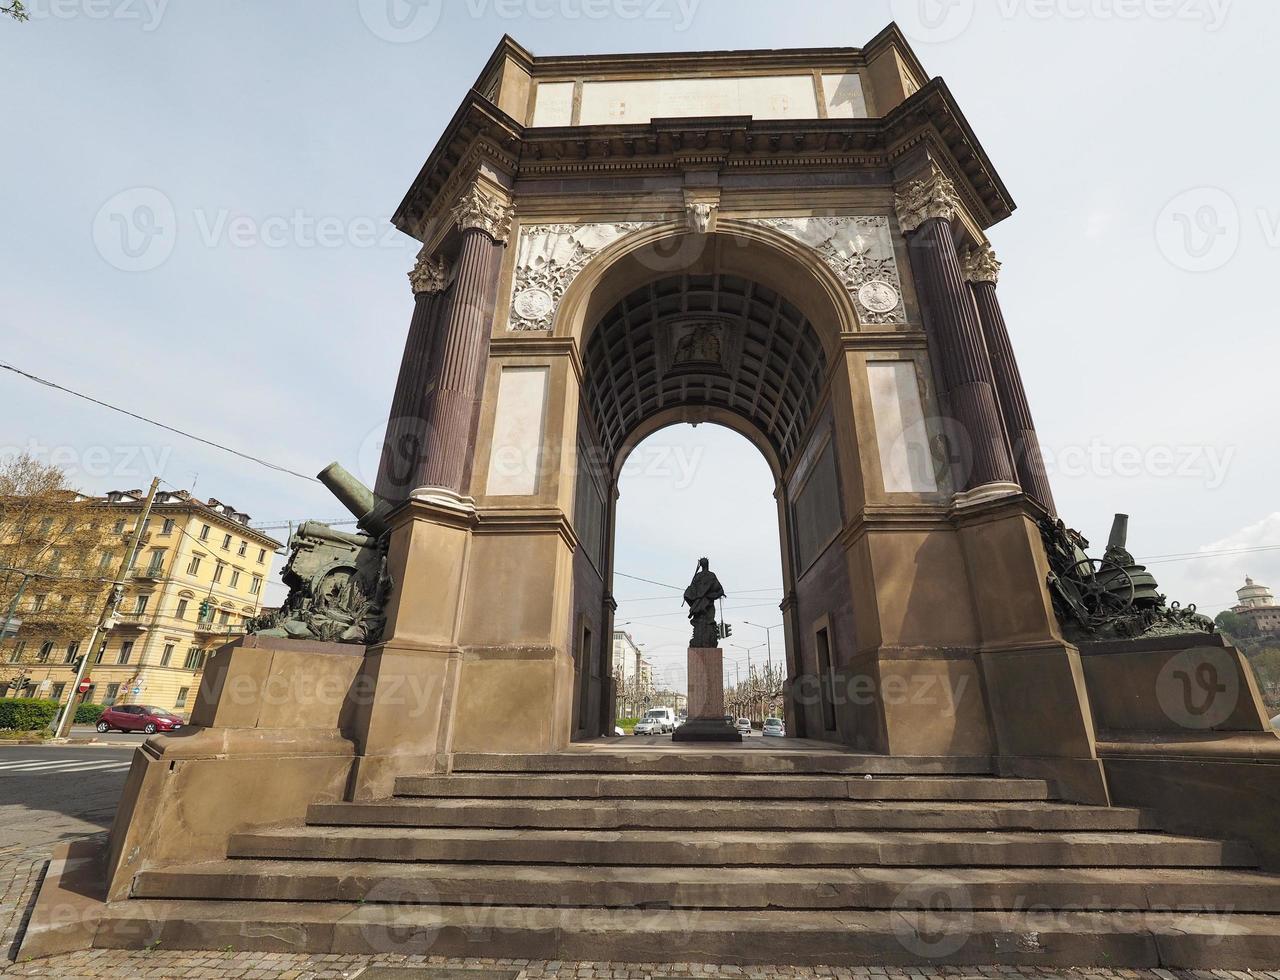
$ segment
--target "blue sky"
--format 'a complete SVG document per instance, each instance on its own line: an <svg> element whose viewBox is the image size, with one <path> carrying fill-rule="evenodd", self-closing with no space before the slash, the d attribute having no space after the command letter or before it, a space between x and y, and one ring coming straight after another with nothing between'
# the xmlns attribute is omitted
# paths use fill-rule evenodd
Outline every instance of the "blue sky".
<svg viewBox="0 0 1280 980"><path fill-rule="evenodd" d="M862 44L893 18L911 35L928 71L945 77L1020 207L990 233L1005 266L1000 292L1065 517L1100 542L1115 510L1132 513L1132 549L1145 557L1280 545L1275 416L1275 277L1280 241L1271 55L1280 47L1280 14L1275 5L1225 0L896 0L786 4L769 0L376 0L36 0L30 24L0 23L5 152L0 190L0 360L307 474L337 458L370 481L412 303L404 277L416 249L385 223L503 31L538 54ZM86 490L144 486L154 468L169 482L229 501L262 521L341 515L327 491L0 373L0 450L26 447L69 464ZM732 593L778 584L775 518L767 470L743 439L705 427L655 438L702 454L694 481L650 475L624 488L618 569L660 581L684 581L698 550L663 522L674 508L693 513L730 489L711 543ZM1170 594L1216 612L1247 573L1280 587L1280 549L1152 565ZM110 216L118 201L152 203L162 249L130 257ZM668 620L636 621L636 633L655 650L683 623L677 608ZM619 582L619 596L649 599L653 586ZM658 609L649 601L620 609L619 621Z"/></svg>

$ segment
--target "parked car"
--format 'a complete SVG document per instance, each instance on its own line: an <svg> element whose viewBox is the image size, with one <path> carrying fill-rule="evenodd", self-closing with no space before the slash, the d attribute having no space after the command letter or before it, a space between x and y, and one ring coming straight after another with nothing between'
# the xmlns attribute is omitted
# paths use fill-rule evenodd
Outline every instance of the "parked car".
<svg viewBox="0 0 1280 980"><path fill-rule="evenodd" d="M138 731L150 734L175 731L182 728L184 724L182 718L158 707L138 705L107 706L96 726L98 733L105 733L115 729L123 732Z"/></svg>
<svg viewBox="0 0 1280 980"><path fill-rule="evenodd" d="M749 718L741 717L737 719L735 727L739 733L745 736L750 736L753 732L752 724Z"/></svg>
<svg viewBox="0 0 1280 980"><path fill-rule="evenodd" d="M785 726L783 721L778 718L767 718L764 722L762 729L762 736L780 737L785 736Z"/></svg>
<svg viewBox="0 0 1280 980"><path fill-rule="evenodd" d="M674 713L670 708L660 707L650 709L635 727L634 735L670 734L675 730L676 724Z"/></svg>

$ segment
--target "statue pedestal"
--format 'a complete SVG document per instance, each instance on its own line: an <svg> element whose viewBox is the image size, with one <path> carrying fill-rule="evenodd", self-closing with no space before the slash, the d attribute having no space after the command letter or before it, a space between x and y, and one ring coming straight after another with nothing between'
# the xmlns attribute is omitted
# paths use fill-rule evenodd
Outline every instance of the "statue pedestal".
<svg viewBox="0 0 1280 980"><path fill-rule="evenodd" d="M718 647L708 648L690 647L688 651L688 701L689 719L673 733L672 740L678 742L741 742L742 738L735 728L724 721L723 672L723 653Z"/></svg>

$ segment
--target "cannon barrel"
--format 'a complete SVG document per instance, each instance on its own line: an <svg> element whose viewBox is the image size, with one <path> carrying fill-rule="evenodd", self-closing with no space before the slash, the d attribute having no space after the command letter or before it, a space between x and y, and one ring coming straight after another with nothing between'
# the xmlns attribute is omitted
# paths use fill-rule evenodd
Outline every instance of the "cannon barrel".
<svg viewBox="0 0 1280 980"><path fill-rule="evenodd" d="M338 463L334 462L319 473L318 478L356 518L360 529L376 538L390 529L385 519L385 505L381 505L370 490Z"/></svg>
<svg viewBox="0 0 1280 980"><path fill-rule="evenodd" d="M303 523L296 529L294 537L300 539L310 539L344 545L356 548L369 547L375 543L374 539L362 534L354 534L336 530L326 524L315 521L308 521Z"/></svg>
<svg viewBox="0 0 1280 980"><path fill-rule="evenodd" d="M1114 548L1127 549L1127 537L1129 517L1127 514L1115 514L1108 542L1108 549Z"/></svg>

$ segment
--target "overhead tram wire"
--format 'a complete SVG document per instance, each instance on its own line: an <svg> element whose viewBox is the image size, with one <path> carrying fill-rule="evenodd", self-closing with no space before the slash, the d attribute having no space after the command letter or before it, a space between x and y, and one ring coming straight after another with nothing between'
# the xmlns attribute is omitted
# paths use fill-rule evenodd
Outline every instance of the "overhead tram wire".
<svg viewBox="0 0 1280 980"><path fill-rule="evenodd" d="M122 408L28 372L6 362L0 361L0 369L6 370L39 384L65 393L134 419L258 464L275 471L294 476L309 482L320 483L316 477L306 475L256 456L235 449Z"/></svg>

